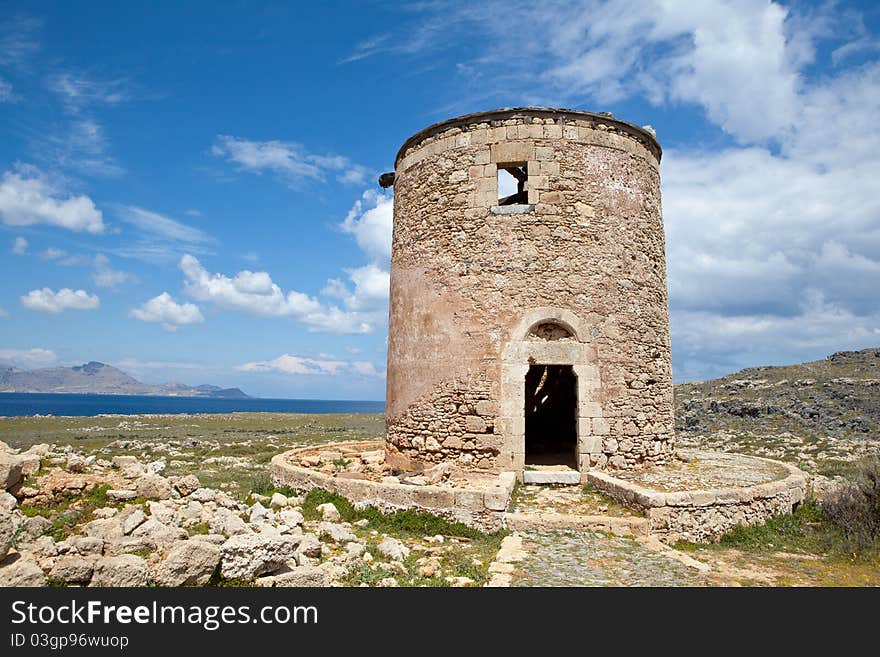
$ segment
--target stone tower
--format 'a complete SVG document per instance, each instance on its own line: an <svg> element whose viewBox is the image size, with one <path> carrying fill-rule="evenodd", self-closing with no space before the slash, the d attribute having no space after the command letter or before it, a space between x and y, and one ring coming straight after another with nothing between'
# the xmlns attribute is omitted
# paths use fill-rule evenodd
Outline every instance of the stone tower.
<svg viewBox="0 0 880 657"><path fill-rule="evenodd" d="M387 459L398 468L414 471L444 460L475 469L523 471L557 464L584 473L590 468L627 468L670 459L674 453L673 396L659 168L661 149L652 132L603 114L552 108L516 108L470 114L433 125L407 139L397 155L394 174L383 174L379 184L395 187L387 383Z"/></svg>

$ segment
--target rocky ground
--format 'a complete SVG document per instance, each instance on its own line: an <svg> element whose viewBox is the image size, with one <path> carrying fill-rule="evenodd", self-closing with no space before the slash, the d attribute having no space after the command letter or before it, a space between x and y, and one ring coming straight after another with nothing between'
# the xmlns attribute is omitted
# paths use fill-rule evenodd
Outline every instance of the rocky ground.
<svg viewBox="0 0 880 657"><path fill-rule="evenodd" d="M0 586L144 586L236 585L245 586L390 586L407 585L466 586L483 584L489 577L487 569L500 540L431 518L383 516L357 512L345 500L323 501L320 492L307 496L272 489L261 460L291 446L290 438L273 433L258 435L250 421L237 417L250 437L209 434L205 429L206 417L187 416L171 418L87 418L40 418L50 424L43 436L69 432L66 445L38 443L16 449L0 442ZM356 430L347 428L348 416L331 418L304 416L286 420L312 430L295 444L314 444L352 434L368 438L374 417L361 418ZM200 457L186 453L181 434L197 427L206 433L196 450ZM188 469L202 472L217 485L208 487ZM82 436L89 436L91 450L82 449ZM119 430L134 434L119 438ZM223 454L230 449L241 455Z"/></svg>
<svg viewBox="0 0 880 657"><path fill-rule="evenodd" d="M322 415L239 413L224 415L193 415L0 418L0 555L0 585L116 586L121 585L201 585L476 586L501 581L506 585L880 585L880 555L851 555L840 549L839 538L813 505L793 516L732 535L715 544L667 547L643 540L594 532L525 532L508 536L484 534L431 517L407 512L391 516L352 508L346 500L315 491L307 496L273 488L267 474L269 458L292 448L338 442L381 440L384 428L382 415ZM834 492L863 459L880 454L880 349L837 353L824 360L788 367L754 368L714 381L676 386L677 438L679 446L761 456L792 462L809 474L812 492L818 499ZM552 511L568 515L626 517L634 513L587 487L519 486L511 508L522 513ZM364 453L350 453L317 465L330 471L380 480L387 476L366 444ZM517 543L506 551L501 540Z"/></svg>
<svg viewBox="0 0 880 657"><path fill-rule="evenodd" d="M823 360L788 366L750 368L712 381L681 384L675 387L677 441L679 445L745 453L790 461L807 471L826 476L845 474L852 471L852 465L868 455L877 453L880 436L880 348L835 353Z"/></svg>

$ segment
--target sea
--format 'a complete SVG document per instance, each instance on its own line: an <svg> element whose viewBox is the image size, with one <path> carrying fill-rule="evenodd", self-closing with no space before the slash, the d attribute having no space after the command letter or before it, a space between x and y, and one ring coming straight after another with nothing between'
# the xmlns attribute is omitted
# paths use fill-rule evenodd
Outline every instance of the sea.
<svg viewBox="0 0 880 657"><path fill-rule="evenodd" d="M0 417L44 415L65 416L93 416L103 414L184 414L207 413L260 412L325 414L336 413L384 413L385 401L372 401L246 398L241 399L116 395L88 394L24 393L0 393Z"/></svg>

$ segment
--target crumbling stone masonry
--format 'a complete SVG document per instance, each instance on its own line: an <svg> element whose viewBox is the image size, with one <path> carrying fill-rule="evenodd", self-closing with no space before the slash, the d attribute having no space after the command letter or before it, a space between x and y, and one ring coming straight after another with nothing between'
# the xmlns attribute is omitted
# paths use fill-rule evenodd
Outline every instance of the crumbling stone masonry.
<svg viewBox="0 0 880 657"><path fill-rule="evenodd" d="M490 470L524 471L528 449L526 422L526 376L531 365L571 366L576 380L574 465L584 474L591 468L631 468L647 462L664 462L674 455L673 400L659 169L661 149L651 132L604 114L550 108L520 108L471 114L432 125L407 140L397 155L395 173L382 176L381 184L395 186L387 390L387 459L401 469L415 470L440 460ZM498 169L510 172L517 180L517 193L499 199Z"/></svg>

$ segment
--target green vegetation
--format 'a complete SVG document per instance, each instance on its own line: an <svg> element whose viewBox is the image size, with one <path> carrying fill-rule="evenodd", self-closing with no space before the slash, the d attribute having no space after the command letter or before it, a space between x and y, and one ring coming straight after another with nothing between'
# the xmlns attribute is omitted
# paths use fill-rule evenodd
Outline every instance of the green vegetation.
<svg viewBox="0 0 880 657"><path fill-rule="evenodd" d="M458 522L452 522L432 514L406 509L385 514L373 506L357 510L349 500L337 494L314 488L308 494L303 505L303 514L306 520L319 520L321 516L316 507L324 503L333 503L344 521L353 522L364 519L369 520L369 527L380 532L391 533L397 536L419 537L437 535L467 538L473 540L487 540L500 542L507 532L498 532L487 534Z"/></svg>
<svg viewBox="0 0 880 657"><path fill-rule="evenodd" d="M848 551L856 553L872 551L876 552L880 541L880 457L873 457L862 462L857 472L843 489L826 503L826 511L830 520L843 534Z"/></svg>
<svg viewBox="0 0 880 657"><path fill-rule="evenodd" d="M25 449L40 442L74 446L78 450L109 460L115 455L133 455L144 463L165 458L167 465L166 476L196 474L203 486L221 489L242 500L251 492L262 493L258 484L262 480L263 490L271 490L266 466L275 454L298 447L338 441L380 440L384 433L384 416L380 414L329 414L325 415L282 413L230 413L225 414L153 415L112 415L96 417L18 417L0 418L0 439L15 448Z"/></svg>
<svg viewBox="0 0 880 657"><path fill-rule="evenodd" d="M442 545L442 577L439 569L431 575L420 575L419 559L426 555L421 551L413 550L400 566L360 563L352 569L347 580L350 585L357 586L363 583L373 585L385 578L405 579L408 586L450 586L446 577L467 577L480 586L489 579L488 567L498 550L507 531L485 533L458 522L453 522L429 513L407 510L384 513L374 507L357 508L345 497L319 489L308 492L302 508L306 520L319 520L321 516L316 507L329 501L336 507L344 521L352 523L361 520L368 520L364 528L354 528L367 539L368 550L375 555L375 533L391 535L399 539L423 540L427 536L441 535L450 539Z"/></svg>
<svg viewBox="0 0 880 657"><path fill-rule="evenodd" d="M105 484L78 495L68 495L46 506L34 505L23 505L20 509L23 515L30 517L40 516L45 517L52 522L52 527L47 533L52 536L55 541L61 541L71 534L74 527L92 521L94 511L99 508L108 506L107 492L111 486Z"/></svg>

